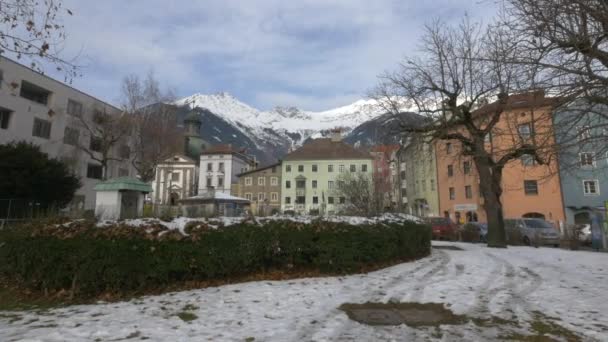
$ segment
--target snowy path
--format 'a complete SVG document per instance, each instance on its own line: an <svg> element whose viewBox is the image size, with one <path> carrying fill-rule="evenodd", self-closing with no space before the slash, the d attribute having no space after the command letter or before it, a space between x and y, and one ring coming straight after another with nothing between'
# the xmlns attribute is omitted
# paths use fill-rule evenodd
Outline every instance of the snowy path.
<svg viewBox="0 0 608 342"><path fill-rule="evenodd" d="M462 247L464 251L435 249L430 257L414 262L399 265L364 275L269 282L253 282L142 298L128 302L78 306L39 312L0 312L0 341L106 341L148 339L154 341L244 341L253 338L257 341L318 341L435 340L452 341L456 340L483 341L507 336L514 331L529 332L528 323L539 313L580 336L583 341L608 341L608 253L574 252L548 248L512 247L506 250L489 249L479 245L451 243L433 243L438 246L447 244ZM369 301L376 302L399 301L432 302L445 303L454 313L483 318L493 316L520 323L515 326L465 324L420 328L404 326L367 326L350 320L338 307L344 303L363 303ZM176 314L185 312L195 314L189 322L180 319Z"/></svg>

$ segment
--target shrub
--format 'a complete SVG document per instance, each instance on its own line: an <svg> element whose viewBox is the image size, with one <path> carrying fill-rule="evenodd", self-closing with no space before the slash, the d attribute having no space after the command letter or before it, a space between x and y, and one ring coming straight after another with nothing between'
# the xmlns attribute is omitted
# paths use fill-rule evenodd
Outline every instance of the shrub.
<svg viewBox="0 0 608 342"><path fill-rule="evenodd" d="M105 292L123 293L162 288L184 281L204 281L238 277L271 270L282 270L286 271L311 270L329 274L342 274L360 271L370 266L422 257L430 253L430 227L411 223L379 223L371 225L353 226L348 224L317 221L307 224L288 221L272 221L260 226L249 222L211 230L206 224L191 223L186 227L190 235L184 236L175 231L168 231L155 224L145 227L136 228L119 225L107 228L97 228L88 223L75 226L42 228L34 226L0 232L0 275L32 291L50 291L71 290L81 297L92 297Z"/></svg>

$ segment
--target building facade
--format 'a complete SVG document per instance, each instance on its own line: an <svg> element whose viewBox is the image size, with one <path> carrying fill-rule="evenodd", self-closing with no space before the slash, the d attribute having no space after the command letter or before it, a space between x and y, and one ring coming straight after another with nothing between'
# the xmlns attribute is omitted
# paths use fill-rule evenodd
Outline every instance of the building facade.
<svg viewBox="0 0 608 342"><path fill-rule="evenodd" d="M531 217L542 218L554 223L557 227L561 227L565 220L557 162L556 158L549 158L544 165L538 165L531 156L523 156L519 159L512 160L504 167L502 177L502 194L503 214L505 218ZM472 221L488 222L483 208L483 198L480 193L478 173L471 158L463 155L460 144L456 141L440 140L435 145L437 164L437 180L439 187L439 201L441 214L461 223ZM541 93L529 93L520 95L512 95L493 132L486 140L486 146L494 155L496 160L523 141L539 146L554 146L552 118L554 100L546 97ZM476 112L481 115L486 107L482 107Z"/></svg>
<svg viewBox="0 0 608 342"><path fill-rule="evenodd" d="M136 176L136 172L131 163L131 155L128 140L115 145L111 152L112 159L105 170L82 148L86 147L98 160L102 156L97 150L100 141L83 124L94 125L93 116L97 113L120 114L119 109L94 97L53 79L7 58L0 56L0 144L16 141L26 141L40 146L41 150L53 158L57 158L67 163L75 174L80 177L82 186L76 193L69 209L73 211L88 210L95 208L95 195L93 188L103 177L105 172L105 178ZM10 197L10 194L2 194L2 197Z"/></svg>
<svg viewBox="0 0 608 342"><path fill-rule="evenodd" d="M256 163L255 158L246 154L244 150L239 150L234 148L230 145L214 145L201 152L200 158L199 177L199 194L212 190L216 193L220 192L230 195L232 192L232 184L238 184L238 175L256 167Z"/></svg>
<svg viewBox="0 0 608 342"><path fill-rule="evenodd" d="M398 196L396 191L395 191L397 179L396 155L400 147L399 145L379 145L371 148L370 153L374 159L373 162L373 171L374 187L382 196L382 209L385 211L392 211L396 209L398 204Z"/></svg>
<svg viewBox="0 0 608 342"><path fill-rule="evenodd" d="M250 210L254 215L265 216L280 212L281 204L281 164L278 163L247 171L238 175L238 179L237 196L251 201L251 205Z"/></svg>
<svg viewBox="0 0 608 342"><path fill-rule="evenodd" d="M340 135L336 134L332 138L316 139L306 144L287 155L282 162L281 207L282 212L292 212L298 214L310 214L331 215L343 212L348 206L349 199L339 194L340 176L347 173L356 174L360 173L368 175L371 183L373 171L373 159L370 154L356 149L342 141Z"/></svg>
<svg viewBox="0 0 608 342"><path fill-rule="evenodd" d="M424 141L421 137L415 135L405 140L397 153L398 167L398 171L401 182L396 184L396 188L400 190L401 194L398 198L400 199L400 208L402 212L422 217L435 216L439 216L439 196L437 182L437 166L434 148L433 144Z"/></svg>

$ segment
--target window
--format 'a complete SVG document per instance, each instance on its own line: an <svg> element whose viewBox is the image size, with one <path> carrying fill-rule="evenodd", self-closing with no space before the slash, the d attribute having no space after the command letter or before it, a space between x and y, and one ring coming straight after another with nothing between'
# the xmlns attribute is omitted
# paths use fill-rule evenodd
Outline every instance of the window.
<svg viewBox="0 0 608 342"><path fill-rule="evenodd" d="M8 129L11 115L12 115L12 111L8 110L9 109L1 108L0 106L0 129Z"/></svg>
<svg viewBox="0 0 608 342"><path fill-rule="evenodd" d="M172 173L171 174L171 181L174 182L180 182L180 173L174 172Z"/></svg>
<svg viewBox="0 0 608 342"><path fill-rule="evenodd" d="M367 166L369 165L363 164L361 167L361 171L363 172L367 172Z"/></svg>
<svg viewBox="0 0 608 342"><path fill-rule="evenodd" d="M450 187L449 190L449 199L451 200L455 200L455 189L452 187Z"/></svg>
<svg viewBox="0 0 608 342"><path fill-rule="evenodd" d="M291 197L285 197L285 203L287 204L291 204Z"/></svg>
<svg viewBox="0 0 608 342"><path fill-rule="evenodd" d="M291 172L291 165L286 165L286 172Z"/></svg>
<svg viewBox="0 0 608 342"><path fill-rule="evenodd" d="M265 197L265 193L258 193L258 201L264 201L266 196Z"/></svg>
<svg viewBox="0 0 608 342"><path fill-rule="evenodd" d="M304 166L302 165L298 165L298 172L304 172Z"/></svg>
<svg viewBox="0 0 608 342"><path fill-rule="evenodd" d="M532 123L526 123L518 126L518 133L520 138L524 140L530 139L531 138L533 134L533 130L531 124Z"/></svg>
<svg viewBox="0 0 608 342"><path fill-rule="evenodd" d="M345 172L345 165L340 165L339 168L339 172Z"/></svg>
<svg viewBox="0 0 608 342"><path fill-rule="evenodd" d="M245 186L251 186L252 184L252 177L246 177L245 180Z"/></svg>
<svg viewBox="0 0 608 342"><path fill-rule="evenodd" d="M419 182L417 179L415 183L414 193L418 193L419 191Z"/></svg>
<svg viewBox="0 0 608 342"><path fill-rule="evenodd" d="M345 204L346 202L346 198L344 197L339 197L339 203L341 204Z"/></svg>
<svg viewBox="0 0 608 342"><path fill-rule="evenodd" d="M271 201L274 202L278 202L278 193L274 192L272 193L271 194Z"/></svg>
<svg viewBox="0 0 608 342"><path fill-rule="evenodd" d="M296 180L296 188L301 189L305 188L306 186L306 181L304 180Z"/></svg>
<svg viewBox="0 0 608 342"><path fill-rule="evenodd" d="M91 136L90 140L89 149L92 151L96 152L100 152L102 149L102 141L101 139L94 136Z"/></svg>
<svg viewBox="0 0 608 342"><path fill-rule="evenodd" d="M125 168L119 168L118 171L118 176L121 177L128 177L129 175L129 170Z"/></svg>
<svg viewBox="0 0 608 342"><path fill-rule="evenodd" d="M207 177L206 180L206 187L208 188L212 188L212 179L211 177Z"/></svg>
<svg viewBox="0 0 608 342"><path fill-rule="evenodd" d="M278 178L276 177L271 177L270 180L270 185L273 186L278 186Z"/></svg>
<svg viewBox="0 0 608 342"><path fill-rule="evenodd" d="M65 127L63 142L69 145L76 146L78 145L79 135L79 130L74 128L69 127Z"/></svg>
<svg viewBox="0 0 608 342"><path fill-rule="evenodd" d="M4 71L0 70L0 89L2 88L3 78L3 72Z"/></svg>
<svg viewBox="0 0 608 342"><path fill-rule="evenodd" d="M87 178L96 179L102 179L103 174L103 170L101 166L102 165L92 164L88 164L87 167Z"/></svg>
<svg viewBox="0 0 608 342"><path fill-rule="evenodd" d="M296 204L305 204L306 200L305 202L305 196L297 196L296 199Z"/></svg>
<svg viewBox="0 0 608 342"><path fill-rule="evenodd" d="M317 196L313 196L313 204L318 204L319 200L318 202L318 197Z"/></svg>
<svg viewBox="0 0 608 342"><path fill-rule="evenodd" d="M317 172L318 170L318 165L314 164L316 165L312 165L312 172Z"/></svg>
<svg viewBox="0 0 608 342"><path fill-rule="evenodd" d="M222 177L218 177L218 181L217 184L218 188L223 188L224 186L224 178Z"/></svg>
<svg viewBox="0 0 608 342"><path fill-rule="evenodd" d="M447 154L451 154L453 150L453 148L452 143L446 143L446 152Z"/></svg>
<svg viewBox="0 0 608 342"><path fill-rule="evenodd" d="M578 140L581 141L585 141L591 139L591 128L588 126L579 126L581 127L577 127Z"/></svg>
<svg viewBox="0 0 608 342"><path fill-rule="evenodd" d="M218 169L219 172L224 172L225 168L224 170L224 162L219 162Z"/></svg>
<svg viewBox="0 0 608 342"><path fill-rule="evenodd" d="M291 188L291 182L290 181L286 181L286 188L289 189Z"/></svg>
<svg viewBox="0 0 608 342"><path fill-rule="evenodd" d="M210 163L207 163L207 171L209 172L213 171L212 166L214 164Z"/></svg>
<svg viewBox="0 0 608 342"><path fill-rule="evenodd" d="M250 202L252 199L252 193L245 193L245 199L249 200Z"/></svg>
<svg viewBox="0 0 608 342"><path fill-rule="evenodd" d="M471 165L470 161L467 161L463 162L463 170L464 174L470 174L471 170Z"/></svg>
<svg viewBox="0 0 608 342"><path fill-rule="evenodd" d="M435 191L436 190L435 185L435 180L433 179L430 180L430 185L431 191Z"/></svg>
<svg viewBox="0 0 608 342"><path fill-rule="evenodd" d="M312 188L317 188L317 182L318 181L314 180L312 182Z"/></svg>
<svg viewBox="0 0 608 342"><path fill-rule="evenodd" d="M334 181L328 181L328 189L334 189Z"/></svg>
<svg viewBox="0 0 608 342"><path fill-rule="evenodd" d="M593 153L587 152L583 152L579 154L580 160L580 166L583 167L594 167L595 165L594 157Z"/></svg>
<svg viewBox="0 0 608 342"><path fill-rule="evenodd" d="M334 172L334 165L328 165L328 172Z"/></svg>
<svg viewBox="0 0 608 342"><path fill-rule="evenodd" d="M20 94L21 97L47 106L51 92L43 88L26 81L22 81L21 85Z"/></svg>
<svg viewBox="0 0 608 342"><path fill-rule="evenodd" d="M51 123L50 121L42 120L43 119L34 118L34 122L32 135L38 137L48 139L50 138L51 127Z"/></svg>
<svg viewBox="0 0 608 342"><path fill-rule="evenodd" d="M129 159L130 157L130 153L131 153L130 149L128 145L121 145L120 150L120 157L123 159Z"/></svg>
<svg viewBox="0 0 608 342"><path fill-rule="evenodd" d="M422 180L421 185L422 183L422 191L425 192L426 192L426 180Z"/></svg>
<svg viewBox="0 0 608 342"><path fill-rule="evenodd" d="M340 189L344 189L344 183L345 185L344 181L339 180L337 184L339 190Z"/></svg>
<svg viewBox="0 0 608 342"><path fill-rule="evenodd" d="M523 155L522 154L521 161L522 165L527 166L532 166L536 165L536 161L534 157L534 156L527 154Z"/></svg>
<svg viewBox="0 0 608 342"><path fill-rule="evenodd" d="M470 199L472 198L472 187L470 185L466 185L468 186L465 186L465 198Z"/></svg>
<svg viewBox="0 0 608 342"><path fill-rule="evenodd" d="M597 180L583 180L583 183L584 195L599 195L599 181Z"/></svg>
<svg viewBox="0 0 608 342"><path fill-rule="evenodd" d="M352 165L351 163L350 168L350 172L356 172L356 165Z"/></svg>
<svg viewBox="0 0 608 342"><path fill-rule="evenodd" d="M265 186L265 177L258 177L258 186Z"/></svg>
<svg viewBox="0 0 608 342"><path fill-rule="evenodd" d="M453 175L453 165L448 165L447 168L448 177L452 177Z"/></svg>
<svg viewBox="0 0 608 342"><path fill-rule="evenodd" d="M538 195L538 185L536 180L524 180L524 191L526 195Z"/></svg>
<svg viewBox="0 0 608 342"><path fill-rule="evenodd" d="M67 114L74 116L79 117L82 115L82 111L83 107L82 104L76 101L69 99L68 98L67 109Z"/></svg>
<svg viewBox="0 0 608 342"><path fill-rule="evenodd" d="M401 179L405 179L406 177L406 171L401 171L400 173L400 177Z"/></svg>
<svg viewBox="0 0 608 342"><path fill-rule="evenodd" d="M330 197L332 196L328 197L328 204L334 204L334 197Z"/></svg>

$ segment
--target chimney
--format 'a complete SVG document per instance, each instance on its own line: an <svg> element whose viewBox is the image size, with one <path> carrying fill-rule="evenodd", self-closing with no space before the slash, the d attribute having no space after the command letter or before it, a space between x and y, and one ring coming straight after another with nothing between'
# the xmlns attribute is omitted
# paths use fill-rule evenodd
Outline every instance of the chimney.
<svg viewBox="0 0 608 342"><path fill-rule="evenodd" d="M330 135L331 139L331 142L338 142L342 141L342 137L341 130L339 129L336 129L332 130Z"/></svg>

